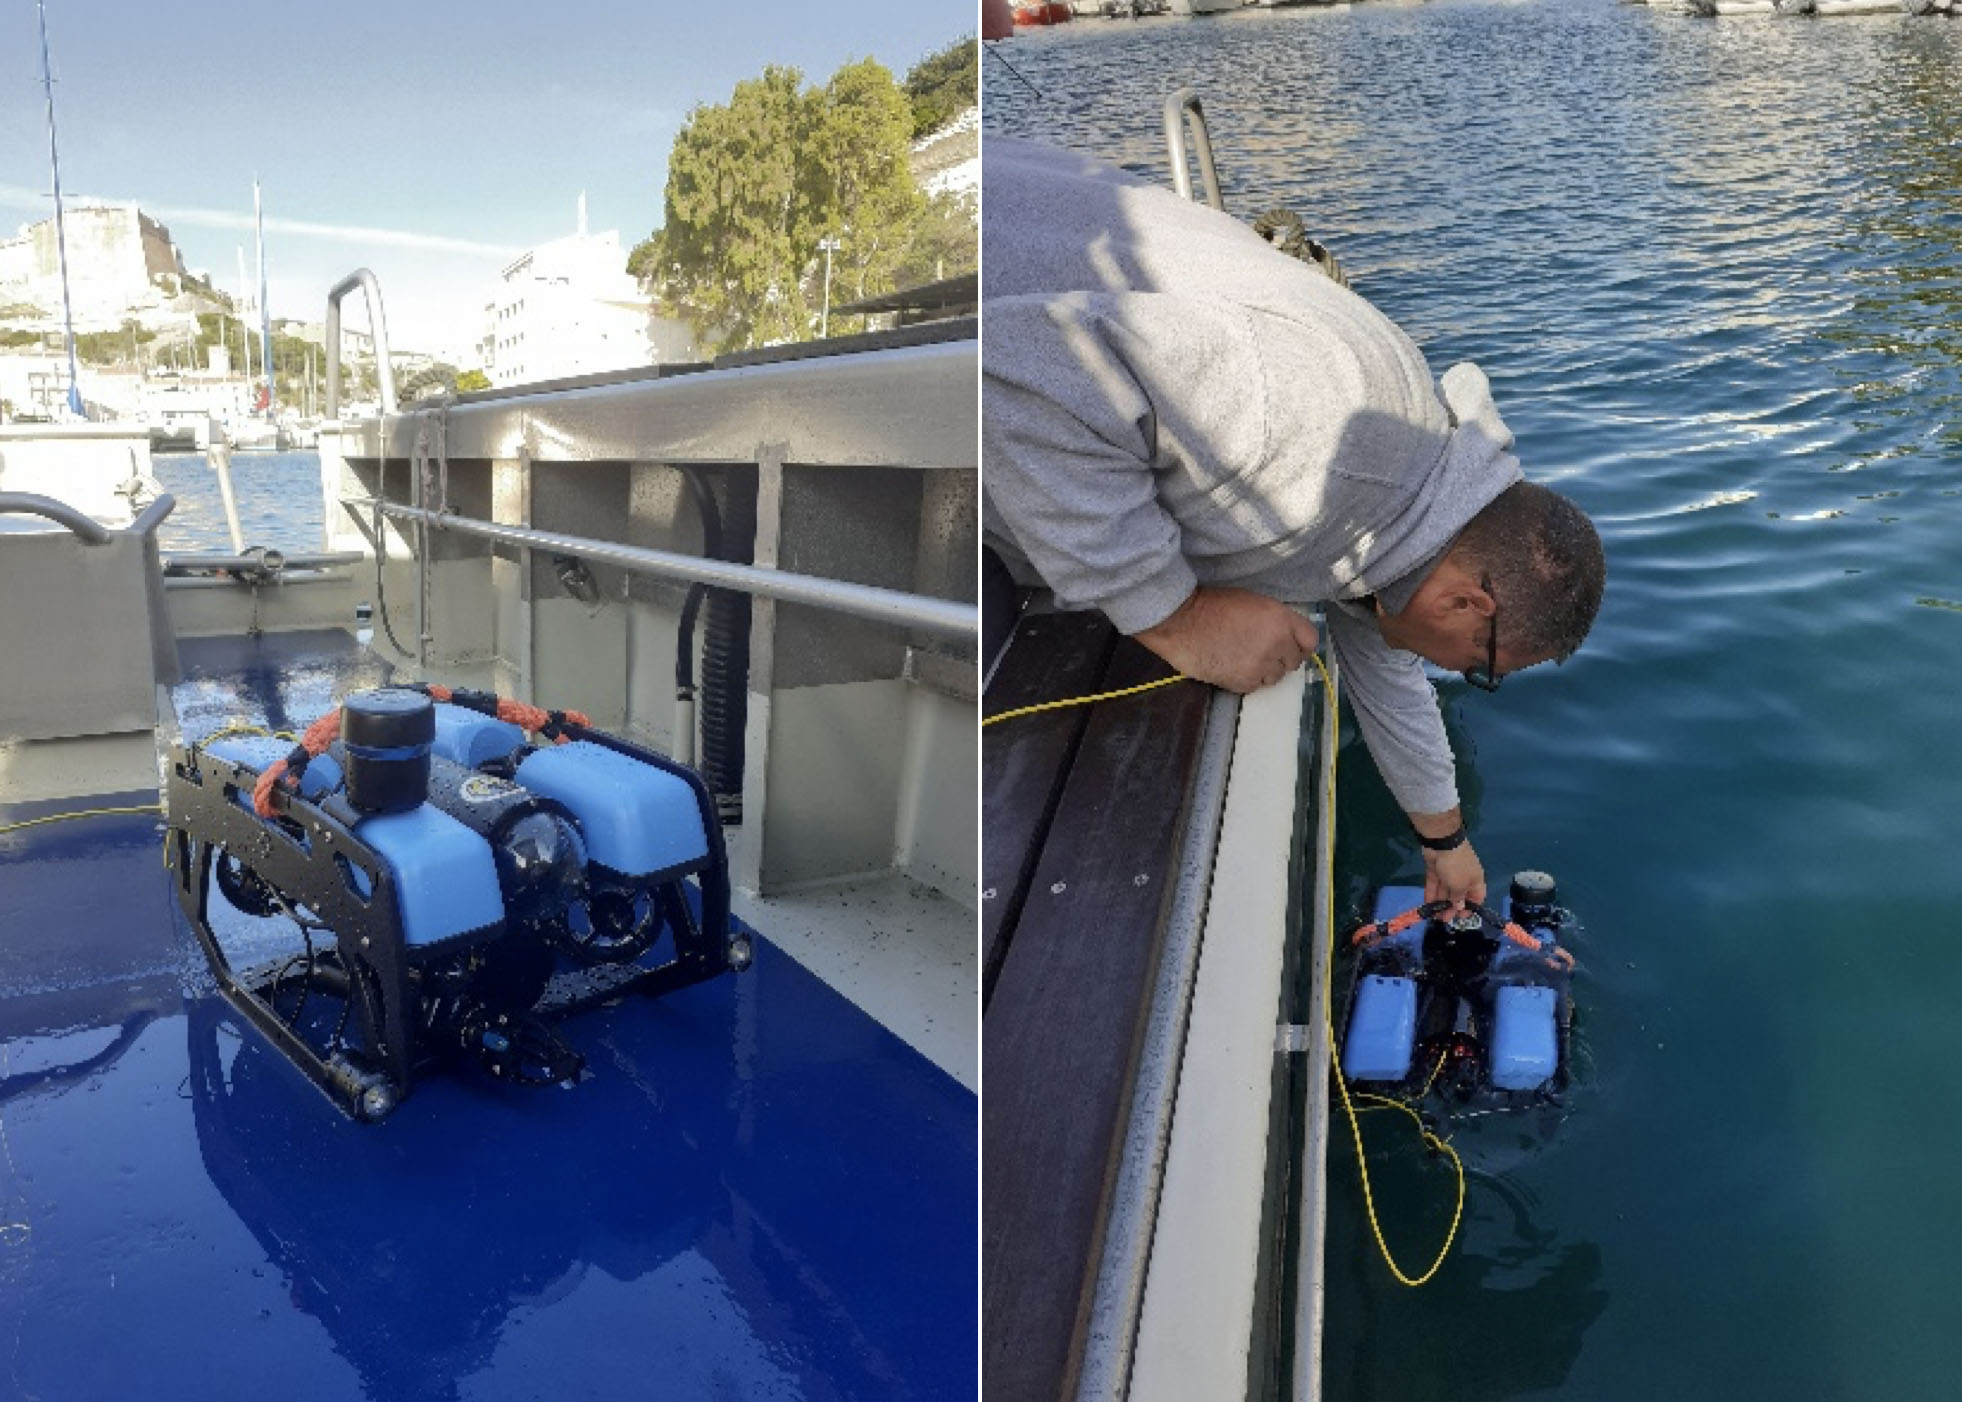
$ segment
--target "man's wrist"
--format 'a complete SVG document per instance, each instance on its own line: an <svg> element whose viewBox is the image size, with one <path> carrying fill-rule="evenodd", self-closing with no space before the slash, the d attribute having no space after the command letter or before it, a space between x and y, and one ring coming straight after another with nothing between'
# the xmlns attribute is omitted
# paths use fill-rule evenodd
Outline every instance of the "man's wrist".
<svg viewBox="0 0 1962 1402"><path fill-rule="evenodd" d="M1441 852L1454 850L1469 841L1460 808L1454 808L1434 813L1408 812L1406 816L1421 845L1428 851Z"/></svg>
<svg viewBox="0 0 1962 1402"><path fill-rule="evenodd" d="M1461 822L1452 832L1438 837L1427 836L1421 830L1417 832L1417 839L1421 847L1431 852L1449 852L1464 846L1468 841L1468 832Z"/></svg>

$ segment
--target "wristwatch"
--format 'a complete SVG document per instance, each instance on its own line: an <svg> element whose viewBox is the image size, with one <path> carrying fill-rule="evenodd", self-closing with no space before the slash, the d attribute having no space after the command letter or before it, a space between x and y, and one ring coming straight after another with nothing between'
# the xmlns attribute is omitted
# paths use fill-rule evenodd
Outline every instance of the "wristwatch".
<svg viewBox="0 0 1962 1402"><path fill-rule="evenodd" d="M1452 851L1468 842L1468 833L1462 822L1454 832L1442 837L1427 837L1420 832L1416 834L1419 845L1430 851L1443 852Z"/></svg>

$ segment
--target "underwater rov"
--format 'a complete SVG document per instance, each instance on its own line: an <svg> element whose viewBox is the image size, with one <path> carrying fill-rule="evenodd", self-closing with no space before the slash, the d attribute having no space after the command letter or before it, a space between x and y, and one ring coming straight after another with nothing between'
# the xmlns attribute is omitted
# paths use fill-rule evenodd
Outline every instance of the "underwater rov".
<svg viewBox="0 0 1962 1402"><path fill-rule="evenodd" d="M539 1085L575 1080L585 1063L552 1029L556 1019L632 991L654 995L749 965L749 935L730 932L728 867L713 797L697 773L564 714L434 686L358 691L309 730L301 748L270 737L226 735L201 745L173 746L167 779L167 854L181 904L229 1003L351 1117L371 1121L388 1116L426 1070L463 1056L505 1081ZM256 923L278 932L269 956L260 930L252 968L235 968L226 950L227 929ZM691 875L700 889L698 916L684 887ZM669 958L652 959L664 933L672 936Z"/></svg>
<svg viewBox="0 0 1962 1402"><path fill-rule="evenodd" d="M1379 893L1372 921L1351 938L1356 957L1349 1021L1341 1058L1343 1076L1351 1083L1373 1084L1415 1101L1436 1088L1475 1108L1504 1110L1559 1099L1568 1082L1568 1045L1572 1019L1571 982L1574 958L1558 941L1569 916L1557 906L1554 879L1541 871L1522 871L1512 878L1508 919L1480 906L1446 918L1446 903L1422 904L1421 888L1389 887Z"/></svg>

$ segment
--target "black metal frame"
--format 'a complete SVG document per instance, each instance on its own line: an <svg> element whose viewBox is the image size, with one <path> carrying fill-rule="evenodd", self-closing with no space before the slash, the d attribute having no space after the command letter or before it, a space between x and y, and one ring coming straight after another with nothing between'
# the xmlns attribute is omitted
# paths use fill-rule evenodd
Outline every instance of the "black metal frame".
<svg viewBox="0 0 1962 1402"><path fill-rule="evenodd" d="M418 1075L454 1049L421 1045L417 967L506 934L502 920L416 952L406 946L394 878L389 863L354 834L359 815L336 795L314 803L280 789L273 800L281 816L265 821L249 809L258 770L178 744L172 748L166 785L167 855L179 902L228 1002L344 1112L358 1121L380 1120L408 1096ZM708 848L705 858L663 873L650 891L674 940L674 958L651 966L622 965L613 978L597 970L556 977L534 1012L553 1021L631 991L654 996L748 967L749 936L730 933L730 888L725 845L712 794L695 771L605 732L566 721L557 728L569 738L595 743L687 782L701 816ZM332 945L310 962L308 980L348 1003L359 1048L320 1051L273 1004L283 976L268 968L234 970L209 921L209 903L220 853L232 855L278 892L294 913L301 910L332 931ZM701 917L691 914L683 881L694 874L701 891Z"/></svg>

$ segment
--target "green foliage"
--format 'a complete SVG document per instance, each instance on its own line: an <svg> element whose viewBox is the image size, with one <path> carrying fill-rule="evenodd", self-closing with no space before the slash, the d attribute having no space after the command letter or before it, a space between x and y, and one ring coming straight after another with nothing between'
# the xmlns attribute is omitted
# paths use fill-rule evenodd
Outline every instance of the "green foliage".
<svg viewBox="0 0 1962 1402"><path fill-rule="evenodd" d="M649 252L637 249L631 265L649 269L663 300L683 311L707 342L719 340L722 349L801 336L808 318L800 283L801 267L815 241L806 212L800 209L799 153L810 123L810 104L797 69L768 67L760 78L739 83L728 105L701 104L692 110L671 152L664 204L664 225Z"/></svg>
<svg viewBox="0 0 1962 1402"><path fill-rule="evenodd" d="M632 251L627 268L652 289L669 311L690 320L704 346L718 351L806 338L815 332L825 294L824 240L833 238L831 300L836 303L890 291L916 249L928 210L907 166L914 118L907 97L884 66L868 58L841 68L824 88L806 88L798 70L769 66L760 77L738 84L728 105L701 104L690 113L670 155L663 228Z"/></svg>
<svg viewBox="0 0 1962 1402"><path fill-rule="evenodd" d="M978 270L978 238L972 203L958 195L944 191L930 199L925 213L917 225L902 262L897 286L911 287Z"/></svg>
<svg viewBox="0 0 1962 1402"><path fill-rule="evenodd" d="M893 290L927 205L913 179L909 165L912 115L904 95L883 66L869 59L841 68L825 89L813 143L811 208L823 217L824 230L841 244L834 256L832 301L849 301Z"/></svg>
<svg viewBox="0 0 1962 1402"><path fill-rule="evenodd" d="M41 344L44 335L39 331L17 329L0 331L0 347L15 348Z"/></svg>
<svg viewBox="0 0 1962 1402"><path fill-rule="evenodd" d="M458 393L467 393L492 389L492 384L486 373L480 369L469 369L458 374L455 381L455 388Z"/></svg>
<svg viewBox="0 0 1962 1402"><path fill-rule="evenodd" d="M932 133L979 101L978 61L979 49L976 38L965 37L921 60L906 75L904 89L913 107L913 138L918 139Z"/></svg>
<svg viewBox="0 0 1962 1402"><path fill-rule="evenodd" d="M117 331L82 333L75 335L75 349L78 360L85 364L105 366L133 366L142 362L142 349L157 340L159 333L143 328L133 320L129 320Z"/></svg>

